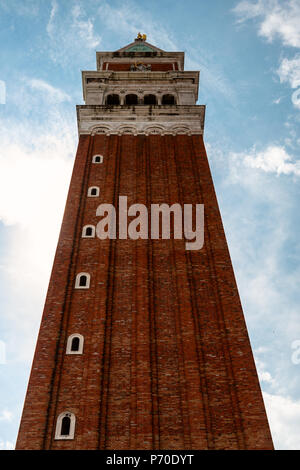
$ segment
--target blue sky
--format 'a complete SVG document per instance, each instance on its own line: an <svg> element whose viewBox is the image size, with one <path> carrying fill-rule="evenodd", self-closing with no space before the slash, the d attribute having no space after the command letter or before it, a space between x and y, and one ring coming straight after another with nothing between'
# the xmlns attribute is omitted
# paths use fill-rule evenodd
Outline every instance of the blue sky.
<svg viewBox="0 0 300 470"><path fill-rule="evenodd" d="M116 50L131 42L139 31L148 35L147 41L163 49L186 52L186 70L201 70L199 104L206 104L205 142L258 371L276 449L300 449L300 347L300 288L299 192L300 163L300 0L251 0L247 1L229 0L144 1L84 0L0 0L0 36L1 42L0 97L0 345L5 346L5 355L0 353L0 448L7 449L14 447L53 258L77 144L76 104L82 104L81 70L94 70L96 66L95 50Z"/></svg>

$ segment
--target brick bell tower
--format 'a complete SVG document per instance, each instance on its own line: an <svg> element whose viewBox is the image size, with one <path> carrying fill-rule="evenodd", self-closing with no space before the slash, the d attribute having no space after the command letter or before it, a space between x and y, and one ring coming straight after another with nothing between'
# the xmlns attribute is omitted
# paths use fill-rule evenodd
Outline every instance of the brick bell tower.
<svg viewBox="0 0 300 470"><path fill-rule="evenodd" d="M184 52L164 52L148 43L140 33L133 43L115 52L97 52L97 71L83 71L82 76L84 105L77 106L79 144L32 367L16 449L150 449L272 449L273 445L244 318L203 142L205 106L197 105L199 71L184 71ZM95 230L100 218L95 214L100 203L113 204L117 211L119 196L128 196L128 205L139 203L148 207L152 204L204 204L204 246L199 250L186 250L184 239L130 239L123 236L100 241Z"/></svg>

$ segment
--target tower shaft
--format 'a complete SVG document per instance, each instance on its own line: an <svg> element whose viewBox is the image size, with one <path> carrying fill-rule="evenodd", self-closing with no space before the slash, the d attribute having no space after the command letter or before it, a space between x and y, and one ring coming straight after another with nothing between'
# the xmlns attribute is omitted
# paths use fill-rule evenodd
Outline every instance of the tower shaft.
<svg viewBox="0 0 300 470"><path fill-rule="evenodd" d="M197 106L199 72L184 71L184 54L164 52L141 39L115 52L97 53L97 72L83 72L84 105L77 106L79 142L67 201L44 310L17 442L17 449L272 449L273 445L246 326L203 141L205 106ZM187 250L185 239L123 239L117 238L100 240L95 229L100 219L97 210L100 204L111 204L119 215L119 196L126 196L128 205L142 204L149 210L155 204L204 205L204 246L198 250Z"/></svg>

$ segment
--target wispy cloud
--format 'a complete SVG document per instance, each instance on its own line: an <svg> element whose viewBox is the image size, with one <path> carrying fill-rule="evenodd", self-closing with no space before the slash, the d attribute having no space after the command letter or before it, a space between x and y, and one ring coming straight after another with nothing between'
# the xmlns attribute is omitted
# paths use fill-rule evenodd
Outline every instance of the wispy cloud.
<svg viewBox="0 0 300 470"><path fill-rule="evenodd" d="M101 37L95 33L94 22L94 18L88 16L84 7L76 2L70 0L70 3L64 13L60 12L64 5L59 4L56 0L52 0L49 18L46 28L47 33L50 40L50 56L54 62L64 66L75 60L77 61L81 60L86 52L95 49L101 43Z"/></svg>
<svg viewBox="0 0 300 470"><path fill-rule="evenodd" d="M205 84L205 88L210 90L213 94L220 93L231 102L231 105L236 103L236 96L234 88L230 82L229 78L227 78L219 65L212 61L209 55L203 55L203 53L191 46L185 60L185 66L186 70L200 70L201 78L203 75ZM198 58L201 53L201 60Z"/></svg>
<svg viewBox="0 0 300 470"><path fill-rule="evenodd" d="M46 28L47 32L49 35L53 34L54 26L54 22L56 14L58 10L58 5L57 0L52 0L51 4L51 8L49 20Z"/></svg>
<svg viewBox="0 0 300 470"><path fill-rule="evenodd" d="M300 17L300 4L299 0L288 0L284 2L277 0L259 0L256 2L244 0L237 4L233 11L236 15L239 23L255 18L259 20L259 27L258 31L259 35L265 37L268 41L272 41L276 38L281 39L284 45L300 48L300 31L299 27Z"/></svg>
<svg viewBox="0 0 300 470"><path fill-rule="evenodd" d="M158 19L151 17L151 10L145 13L145 9L140 7L137 3L128 1L120 3L116 6L112 6L110 2L102 1L98 11L107 28L127 38L128 38L129 33L133 39L139 31L147 33L147 40L160 48L167 50L179 50L173 36L172 32L167 30L164 25L160 23Z"/></svg>
<svg viewBox="0 0 300 470"><path fill-rule="evenodd" d="M93 49L100 44L100 36L96 35L94 31L94 27L93 20L90 18L85 19L85 13L79 5L75 5L72 10L72 17L73 19L72 28L76 31L80 38L88 48Z"/></svg>
<svg viewBox="0 0 300 470"><path fill-rule="evenodd" d="M258 34L262 37L266 38L269 42L279 39L284 46L300 49L300 0L290 0L283 2L276 0L259 0L255 2L244 0L237 4L233 11L236 15L240 24L250 19L256 19L258 22ZM296 54L293 59L287 58L283 58L277 71L281 83L288 83L294 89L300 87L300 55ZM291 99L293 104L296 108L300 109L300 90L296 90L292 95Z"/></svg>
<svg viewBox="0 0 300 470"><path fill-rule="evenodd" d="M43 80L37 79L30 79L28 82L29 86L34 90L36 90L47 94L51 101L61 103L59 102L67 101L71 101L71 97L65 92L62 90L58 88L53 87L52 85L48 83Z"/></svg>
<svg viewBox="0 0 300 470"><path fill-rule="evenodd" d="M21 2L18 0L1 0L0 3L0 8L7 12L12 12L17 15L22 16L37 16L40 10L40 0L26 0L26 2Z"/></svg>

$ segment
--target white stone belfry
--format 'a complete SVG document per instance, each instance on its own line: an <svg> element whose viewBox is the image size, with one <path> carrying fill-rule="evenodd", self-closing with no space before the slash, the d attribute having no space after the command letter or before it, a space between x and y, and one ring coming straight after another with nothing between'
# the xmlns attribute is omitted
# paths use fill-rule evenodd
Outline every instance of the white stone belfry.
<svg viewBox="0 0 300 470"><path fill-rule="evenodd" d="M128 134L138 135L161 134L203 134L205 113L205 106L196 105L198 97L199 71L184 71L184 52L166 52L144 41L146 36L139 34L134 42L114 52L97 52L97 71L83 71L82 76L84 105L77 105L77 114L79 134L96 134L117 135Z"/></svg>

